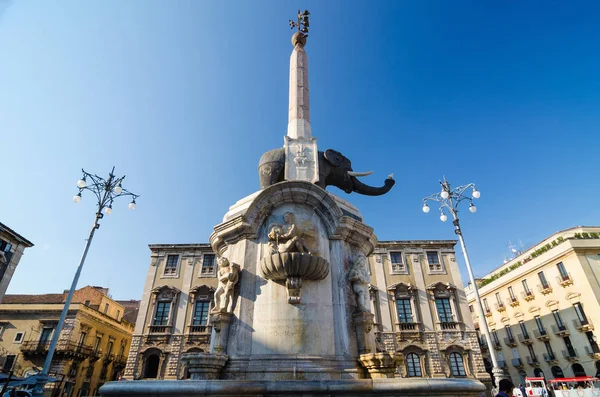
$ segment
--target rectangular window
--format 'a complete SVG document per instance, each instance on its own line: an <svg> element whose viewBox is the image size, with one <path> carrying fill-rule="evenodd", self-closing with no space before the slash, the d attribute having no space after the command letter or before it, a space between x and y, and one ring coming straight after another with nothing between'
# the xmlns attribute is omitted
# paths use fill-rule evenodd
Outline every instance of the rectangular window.
<svg viewBox="0 0 600 397"><path fill-rule="evenodd" d="M549 341L544 341L544 344L548 355L552 357L554 354L553 350Z"/></svg>
<svg viewBox="0 0 600 397"><path fill-rule="evenodd" d="M397 311L399 323L412 323L413 321L412 311L411 304L411 299L397 299L396 303L397 307Z"/></svg>
<svg viewBox="0 0 600 397"><path fill-rule="evenodd" d="M483 298L483 303L485 311L490 311L489 306L487 300L487 298Z"/></svg>
<svg viewBox="0 0 600 397"><path fill-rule="evenodd" d="M109 303L105 304L104 310L104 314L107 314L109 308L109 304L107 304Z"/></svg>
<svg viewBox="0 0 600 397"><path fill-rule="evenodd" d="M170 306L171 302L158 302L156 308L156 312L153 325L157 326L166 325L167 325L170 310Z"/></svg>
<svg viewBox="0 0 600 397"><path fill-rule="evenodd" d="M120 310L118 310L116 311L116 315L115 319L118 320L119 320L120 312Z"/></svg>
<svg viewBox="0 0 600 397"><path fill-rule="evenodd" d="M390 256L392 268L392 272L403 272L406 270L405 269L401 252L390 252Z"/></svg>
<svg viewBox="0 0 600 397"><path fill-rule="evenodd" d="M569 279L569 275L563 263L561 262L560 261L557 265L560 275L563 280L567 280Z"/></svg>
<svg viewBox="0 0 600 397"><path fill-rule="evenodd" d="M80 347L84 345L87 334L86 332L82 332L79 339L78 346Z"/></svg>
<svg viewBox="0 0 600 397"><path fill-rule="evenodd" d="M205 254L203 257L203 261L201 271L202 274L214 274L215 266L215 255L213 254Z"/></svg>
<svg viewBox="0 0 600 397"><path fill-rule="evenodd" d="M492 330L491 333L495 344L500 344L498 334L497 336L497 332L496 330Z"/></svg>
<svg viewBox="0 0 600 397"><path fill-rule="evenodd" d="M44 327L40 336L40 344L42 344L49 343L53 330L53 328L45 327L45 329Z"/></svg>
<svg viewBox="0 0 600 397"><path fill-rule="evenodd" d="M522 284L524 289L525 294L527 295L531 295L531 292L528 286L527 281L528 280L522 280Z"/></svg>
<svg viewBox="0 0 600 397"><path fill-rule="evenodd" d="M528 351L531 358L537 357L536 356L535 351L532 345L527 345Z"/></svg>
<svg viewBox="0 0 600 397"><path fill-rule="evenodd" d="M536 324L537 327L541 334L545 333L545 329L543 324L539 315L534 317Z"/></svg>
<svg viewBox="0 0 600 397"><path fill-rule="evenodd" d="M11 371L14 365L14 363L16 359L16 355L7 355L5 361L2 371L5 373L7 373Z"/></svg>
<svg viewBox="0 0 600 397"><path fill-rule="evenodd" d="M520 331L521 329L522 334L525 339L529 339L529 337L527 329L525 325L524 321L519 321Z"/></svg>
<svg viewBox="0 0 600 397"><path fill-rule="evenodd" d="M177 266L179 258L179 255L168 255L165 267L164 274L167 275L176 275L177 273Z"/></svg>
<svg viewBox="0 0 600 397"><path fill-rule="evenodd" d="M552 313L556 322L557 325L560 330L564 330L565 328L565 326L558 310L553 310Z"/></svg>
<svg viewBox="0 0 600 397"><path fill-rule="evenodd" d="M503 305L500 294L499 292L496 292L495 295L498 305L501 306Z"/></svg>
<svg viewBox="0 0 600 397"><path fill-rule="evenodd" d="M517 300L512 287L508 287L508 290L511 301L513 301L513 302Z"/></svg>
<svg viewBox="0 0 600 397"><path fill-rule="evenodd" d="M86 306L90 306L90 300L86 300L84 304Z"/></svg>
<svg viewBox="0 0 600 397"><path fill-rule="evenodd" d="M14 341L12 342L17 343L21 343L23 340L24 333L22 332L18 332L15 334Z"/></svg>
<svg viewBox="0 0 600 397"><path fill-rule="evenodd" d="M208 317L209 301L196 301L194 309L193 326L201 326L207 324Z"/></svg>
<svg viewBox="0 0 600 397"><path fill-rule="evenodd" d="M508 325L504 327L506 328L505 329L507 336L510 340L514 340L514 338L511 327L512 326Z"/></svg>
<svg viewBox="0 0 600 397"><path fill-rule="evenodd" d="M441 322L453 322L452 309L451 311L450 300L447 298L436 298L436 306L438 313L440 323Z"/></svg>
<svg viewBox="0 0 600 397"><path fill-rule="evenodd" d="M474 312L474 308L473 305L469 305L469 310L472 314Z"/></svg>
<svg viewBox="0 0 600 397"><path fill-rule="evenodd" d="M107 349L106 354L111 354L112 352L113 347L114 343L114 340L109 340L109 343Z"/></svg>
<svg viewBox="0 0 600 397"><path fill-rule="evenodd" d="M544 274L543 271L542 271L538 273L538 276L540 280L542 287L543 288L545 289L549 287L548 283Z"/></svg>
<svg viewBox="0 0 600 397"><path fill-rule="evenodd" d="M427 251L426 254L429 265L438 265L440 264L438 252L436 251Z"/></svg>
<svg viewBox="0 0 600 397"><path fill-rule="evenodd" d="M3 240L0 240L0 251L7 253L11 251L12 246L11 244Z"/></svg>
<svg viewBox="0 0 600 397"><path fill-rule="evenodd" d="M583 309L582 305L579 303L575 303L573 306L577 315L578 318L581 323L581 324L586 325L588 324L588 320Z"/></svg>
<svg viewBox="0 0 600 397"><path fill-rule="evenodd" d="M570 357L574 357L576 356L574 347L573 346L568 336L562 337Z"/></svg>
<svg viewBox="0 0 600 397"><path fill-rule="evenodd" d="M102 337L100 336L96 336L96 338L94 348L94 352L98 352L100 345Z"/></svg>

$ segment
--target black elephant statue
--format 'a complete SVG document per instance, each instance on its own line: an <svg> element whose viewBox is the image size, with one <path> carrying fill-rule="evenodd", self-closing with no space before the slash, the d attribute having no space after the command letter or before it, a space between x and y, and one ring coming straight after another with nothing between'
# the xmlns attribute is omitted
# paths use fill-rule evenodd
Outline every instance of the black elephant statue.
<svg viewBox="0 0 600 397"><path fill-rule="evenodd" d="M354 172L351 166L350 160L335 150L329 149L324 152L320 151L318 153L319 181L315 183L323 188L332 185L337 187L348 193L356 192L363 195L376 196L386 194L393 186L395 182L391 174L385 181L384 186L378 187L373 187L360 182L356 177L361 176L369 175L370 172L364 173ZM285 148L279 148L264 153L260 159L258 167L261 189L263 189L276 183L284 181L285 161Z"/></svg>

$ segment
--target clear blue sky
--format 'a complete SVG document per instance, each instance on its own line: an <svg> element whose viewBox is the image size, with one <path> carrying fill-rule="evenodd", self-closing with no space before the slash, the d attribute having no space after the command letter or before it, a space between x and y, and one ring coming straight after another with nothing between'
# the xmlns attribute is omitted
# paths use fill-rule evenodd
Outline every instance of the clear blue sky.
<svg viewBox="0 0 600 397"><path fill-rule="evenodd" d="M398 181L391 193L382 197L367 197L330 190L357 205L380 239L455 239L451 223L441 224L437 212L421 213L421 198L439 189L438 181L444 174L453 185L475 182L482 193L475 216L463 210L462 224L477 275L481 275L503 263L509 239L530 246L556 231L576 225L599 224L600 35L598 2L366 1L95 1L29 2L0 0L0 147L3 162L0 220L37 244L25 253L9 288L8 293L44 293L68 289L94 216L93 198L88 194L78 206L72 202L81 168L106 176L114 164L119 174L127 174L125 187L141 195L136 212L127 210L127 199L115 204L113 215L105 217L92 246L79 284L110 286L115 299L140 298L149 262L149 243L204 243L231 203L259 189L256 164L263 151L282 146L287 124L288 72L291 33L287 24L299 8L311 10L311 32L308 43L313 131L321 150L334 147L352 160L355 170L375 170L365 181L378 185L392 171Z"/></svg>

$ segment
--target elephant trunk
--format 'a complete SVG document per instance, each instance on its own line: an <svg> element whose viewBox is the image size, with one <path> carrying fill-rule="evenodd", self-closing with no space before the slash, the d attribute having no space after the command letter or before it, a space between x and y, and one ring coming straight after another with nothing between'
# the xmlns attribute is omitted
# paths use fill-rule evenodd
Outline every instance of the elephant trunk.
<svg viewBox="0 0 600 397"><path fill-rule="evenodd" d="M395 182L394 178L388 177L385 181L384 186L380 187L373 187L365 184L361 182L356 178L352 176L353 182L353 190L360 194L372 196L377 196L382 195L390 191L390 189L394 186Z"/></svg>

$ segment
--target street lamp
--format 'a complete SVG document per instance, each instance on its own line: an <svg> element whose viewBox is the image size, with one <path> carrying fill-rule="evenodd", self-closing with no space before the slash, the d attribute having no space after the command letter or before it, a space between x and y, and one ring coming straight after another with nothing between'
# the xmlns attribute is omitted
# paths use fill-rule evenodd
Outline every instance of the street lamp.
<svg viewBox="0 0 600 397"><path fill-rule="evenodd" d="M428 213L430 209L427 202L432 201L440 203L440 219L443 223L448 219L443 210L449 211L453 218L453 223L455 227L455 232L458 236L474 293L479 317L483 321L480 321L480 327L482 328L486 338L493 366L492 372L496 381L496 386L498 386L500 381L503 377L503 370L499 368L498 363L492 348L493 344L487 323L485 317L483 307L477 286L474 277L458 218L458 207L461 202L465 200L469 201L469 211L474 214L477 209L472 200L479 198L481 194L472 183L464 185L452 189L444 176L444 180L439 182L442 188L440 192L428 196L423 199L423 212ZM464 193L471 189L471 197Z"/></svg>
<svg viewBox="0 0 600 397"><path fill-rule="evenodd" d="M131 210L135 209L136 200L139 196L122 188L122 182L126 176L118 177L114 176L114 166L107 179L86 172L82 170L83 174L82 178L77 181L78 193L73 197L74 203L79 203L82 199L82 191L87 190L93 192L97 199L97 210L95 216L95 220L90 232L82 255L68 294L58 323L54 331L45 361L43 369L37 376L36 384L33 392L33 396L43 396L46 382L47 384L49 371L60 333L64 324L72 298L78 282L79 277L95 232L100 226L99 222L103 217L103 210L109 216L112 212L112 205L114 200L119 197L128 196L132 197L132 202L128 205Z"/></svg>

